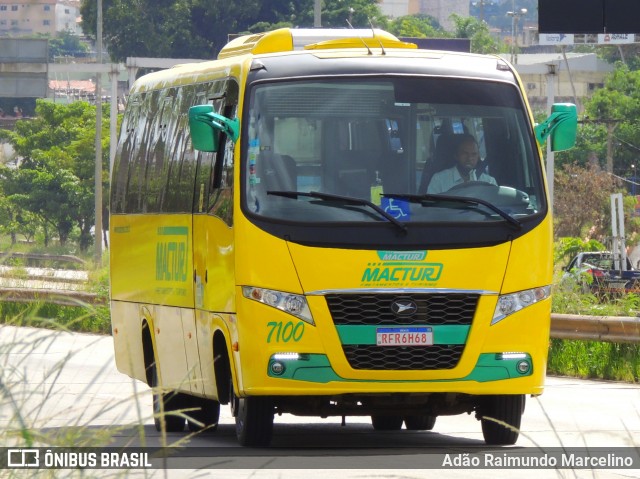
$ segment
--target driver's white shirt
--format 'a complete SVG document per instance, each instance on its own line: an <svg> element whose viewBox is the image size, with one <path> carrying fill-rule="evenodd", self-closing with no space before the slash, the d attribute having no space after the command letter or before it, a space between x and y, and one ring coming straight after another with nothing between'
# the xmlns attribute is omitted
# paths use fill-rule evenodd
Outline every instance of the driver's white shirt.
<svg viewBox="0 0 640 479"><path fill-rule="evenodd" d="M455 166L434 174L428 186L427 191L428 194L437 194L445 192L457 185L465 182L463 178L460 174L457 167ZM479 181L497 185L496 180L491 176L483 172L478 177L476 174L476 170L474 168L470 173L469 181Z"/></svg>

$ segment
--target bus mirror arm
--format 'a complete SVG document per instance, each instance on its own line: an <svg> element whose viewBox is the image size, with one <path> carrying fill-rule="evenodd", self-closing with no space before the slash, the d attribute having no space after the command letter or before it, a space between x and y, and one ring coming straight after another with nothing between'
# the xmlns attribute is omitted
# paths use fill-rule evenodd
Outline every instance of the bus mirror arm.
<svg viewBox="0 0 640 479"><path fill-rule="evenodd" d="M237 141L239 134L239 123L238 119L229 119L221 115L211 112L210 113L200 114L196 116L196 121L200 121L209 124L214 130L221 131L231 138L234 143Z"/></svg>
<svg viewBox="0 0 640 479"><path fill-rule="evenodd" d="M577 133L577 110L574 104L563 103L553 104L551 115L543 122L534 128L537 141L540 145L544 144L548 136L551 135L551 139L552 151L560 151L572 148L575 144Z"/></svg>
<svg viewBox="0 0 640 479"><path fill-rule="evenodd" d="M239 135L239 123L238 119L230 119L213 112L213 105L199 105L189 108L189 127L193 146L195 150L214 152L218 150L217 132L224 132L235 144Z"/></svg>

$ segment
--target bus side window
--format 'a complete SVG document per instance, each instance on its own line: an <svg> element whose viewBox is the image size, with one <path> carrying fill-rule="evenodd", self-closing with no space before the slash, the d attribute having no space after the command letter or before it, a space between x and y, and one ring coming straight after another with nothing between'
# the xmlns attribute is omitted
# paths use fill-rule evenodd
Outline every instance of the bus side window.
<svg viewBox="0 0 640 479"><path fill-rule="evenodd" d="M168 129L173 113L174 92L167 90L160 92L159 103L159 110L153 120L151 133L149 154L147 159L146 176L145 201L147 207L147 211L156 213L162 211L166 189L165 187L169 164L167 150L168 145L167 143Z"/></svg>
<svg viewBox="0 0 640 479"><path fill-rule="evenodd" d="M233 177L235 146L234 141L221 133L219 144L221 147L218 152L214 154L214 164L211 179L211 187L207 204L207 212L222 219L227 225L232 226L233 222L233 194L234 190L233 185L234 178ZM225 104L221 112L226 118L235 118L237 114L238 86L236 82L229 79L226 83Z"/></svg>
<svg viewBox="0 0 640 479"><path fill-rule="evenodd" d="M125 209L127 213L141 213L146 212L146 204L144 203L147 161L147 157L149 146L149 140L151 133L153 120L153 116L151 112L154 99L154 95L152 91L141 95L140 104L135 122L132 126L133 130L134 139L129 158L130 158L128 178L128 183L126 191Z"/></svg>
<svg viewBox="0 0 640 479"><path fill-rule="evenodd" d="M110 209L111 213L123 213L128 212L126 207L131 165L134 160L133 158L138 132L137 126L140 100L138 96L129 98L128 112L123 121L120 134L125 136L125 140L120 142L119 150L117 152L114 166L113 177L114 181L112 187L113 191Z"/></svg>
<svg viewBox="0 0 640 479"><path fill-rule="evenodd" d="M188 108L196 102L196 92L195 87L190 85L179 89L174 102L176 113L175 127L168 133L167 144L172 145L172 149L167 152L169 164L164 196L166 200L163 206L163 212L186 212L192 210L196 167L196 156L191 144L188 132Z"/></svg>

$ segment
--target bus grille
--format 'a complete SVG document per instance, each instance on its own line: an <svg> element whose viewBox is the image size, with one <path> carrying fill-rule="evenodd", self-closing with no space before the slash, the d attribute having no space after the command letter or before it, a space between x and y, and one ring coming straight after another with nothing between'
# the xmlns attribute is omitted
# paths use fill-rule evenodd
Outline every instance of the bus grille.
<svg viewBox="0 0 640 479"><path fill-rule="evenodd" d="M470 325L474 316L479 296L475 294L409 294L405 295L385 294L342 294L328 294L326 298L335 325L411 325L415 324L442 325ZM398 316L392 312L391 305L395 300L409 299L415 302L417 306L417 313L411 316Z"/></svg>
<svg viewBox="0 0 640 479"><path fill-rule="evenodd" d="M362 370L437 370L452 369L457 365L465 345L435 345L427 347L414 347L392 346L381 347L374 345L343 345L343 349L352 368Z"/></svg>
<svg viewBox="0 0 640 479"><path fill-rule="evenodd" d="M420 325L434 326L439 325L471 325L479 298L478 294L438 294L330 294L325 297L335 325L403 326ZM466 345L399 346L362 345L343 345L343 350L347 360L352 368L362 370L439 370L456 368ZM397 300L412 300L417 306L416 313L410 316L398 316L392 312L392 303Z"/></svg>

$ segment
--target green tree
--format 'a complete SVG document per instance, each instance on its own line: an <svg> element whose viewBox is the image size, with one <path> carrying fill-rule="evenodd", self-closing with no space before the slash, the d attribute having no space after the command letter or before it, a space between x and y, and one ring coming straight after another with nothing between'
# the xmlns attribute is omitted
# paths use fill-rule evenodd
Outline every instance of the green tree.
<svg viewBox="0 0 640 479"><path fill-rule="evenodd" d="M473 17L463 17L453 13L450 17L454 20L455 28L454 37L459 38L467 38L471 40L471 51L475 53L490 54L496 54L501 52L505 52L508 50L505 44L498 41L490 34L487 23L481 21Z"/></svg>
<svg viewBox="0 0 640 479"><path fill-rule="evenodd" d="M71 57L82 56L88 53L89 49L88 45L82 41L79 37L70 31L66 30L58 33L53 37L49 39L49 59L52 60L56 57L70 56Z"/></svg>
<svg viewBox="0 0 640 479"><path fill-rule="evenodd" d="M348 22L355 28L370 28L372 25L378 28L386 29L388 21L381 11L376 0L324 0L322 3L322 26L325 28L343 28L348 27ZM312 27L314 19L313 14L313 0L302 0L300 3L303 8L302 10L303 14L299 15L295 18L294 26L305 27Z"/></svg>
<svg viewBox="0 0 640 479"><path fill-rule="evenodd" d="M38 226L39 219L29 212L18 207L7 195L6 191L0 191L0 233L7 235L11 238L11 244L16 245L18 235L23 235L27 240L31 240L35 236ZM12 169L4 169L0 165L0 174L3 177L7 176L7 181L0 180L0 189L4 190L5 185L14 185L13 175L16 170Z"/></svg>
<svg viewBox="0 0 640 479"><path fill-rule="evenodd" d="M388 31L399 37L428 38L435 38L450 37L451 35L444 30L433 17L426 15L409 15L396 18L388 22Z"/></svg>
<svg viewBox="0 0 640 479"><path fill-rule="evenodd" d="M122 61L129 56L187 58L214 58L219 50L227 43L230 34L235 34L264 31L283 26L312 27L314 23L313 0L239 0L232 2L208 0L139 0L135 2L124 0L103 0L103 38L112 58L117 61ZM324 0L321 20L324 27L347 27L348 18L354 27L370 27L369 19L378 28L386 28L387 21L380 11L376 0ZM82 0L81 11L85 34L96 35L96 3L92 0Z"/></svg>
<svg viewBox="0 0 640 479"><path fill-rule="evenodd" d="M573 162L585 165L588 157L594 155L600 158L607 158L607 150L611 150L612 172L619 176L631 176L633 171L632 165L638 169L638 155L640 151L640 125L637 120L640 115L640 71L629 69L626 65L618 64L617 68L606 79L604 88L598 89L585 104L585 117L578 134L577 148L557 154L557 160L560 165ZM606 160L602 160L602 166L606 166Z"/></svg>
<svg viewBox="0 0 640 479"><path fill-rule="evenodd" d="M636 44L622 44L618 45L611 45L599 46L596 48L591 47L591 49L597 53L599 57L613 64L620 62L627 65L632 70L636 70L640 69L640 45Z"/></svg>
<svg viewBox="0 0 640 479"><path fill-rule="evenodd" d="M94 223L94 217L95 107L84 102L76 102L66 105L56 104L39 99L36 106L36 119L16 122L15 131L3 134L13 146L20 160L18 168L2 167L0 178L0 190L11 206L17 208L18 213L36 215L44 231L45 243L50 239L50 232L55 231L62 245L66 244L77 226L80 249L84 251L92 244L91 227ZM108 182L108 109L104 109L105 117L103 124L103 178Z"/></svg>

